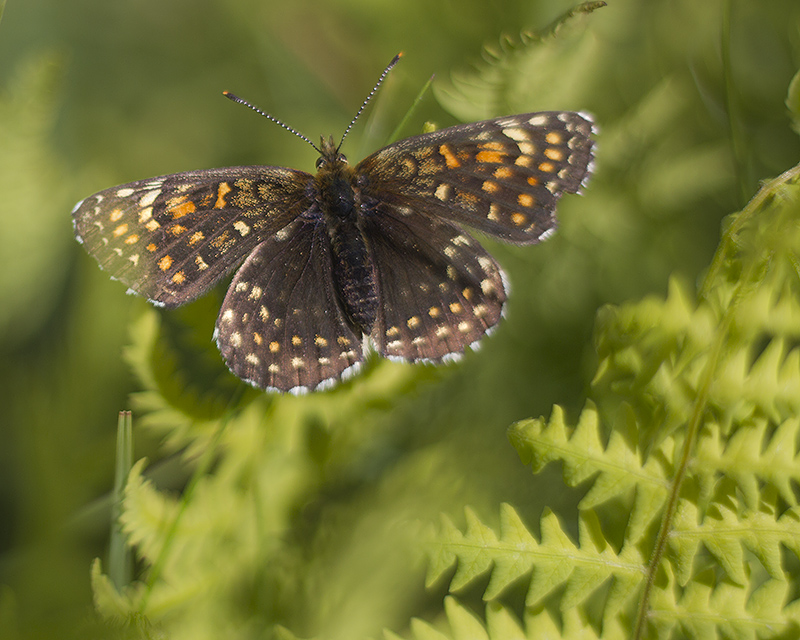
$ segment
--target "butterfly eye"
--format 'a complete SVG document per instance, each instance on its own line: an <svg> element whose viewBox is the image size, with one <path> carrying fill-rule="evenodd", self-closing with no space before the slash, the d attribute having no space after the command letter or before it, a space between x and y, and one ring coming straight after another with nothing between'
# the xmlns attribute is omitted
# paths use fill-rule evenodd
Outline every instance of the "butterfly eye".
<svg viewBox="0 0 800 640"><path fill-rule="evenodd" d="M326 164L326 159L322 156L320 156L316 161L315 165L318 170L325 164Z"/></svg>

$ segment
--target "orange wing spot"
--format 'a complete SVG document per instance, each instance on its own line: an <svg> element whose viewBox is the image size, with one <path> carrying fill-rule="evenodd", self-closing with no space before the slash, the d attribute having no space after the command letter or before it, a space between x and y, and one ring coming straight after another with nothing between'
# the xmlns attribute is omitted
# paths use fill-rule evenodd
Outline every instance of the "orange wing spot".
<svg viewBox="0 0 800 640"><path fill-rule="evenodd" d="M563 160L564 155L562 151L558 149L554 148L548 148L544 151L544 155L551 160L558 161Z"/></svg>
<svg viewBox="0 0 800 640"><path fill-rule="evenodd" d="M280 344L276 341L271 341L269 345L269 349L271 353L276 353L280 351Z"/></svg>
<svg viewBox="0 0 800 640"><path fill-rule="evenodd" d="M109 216L110 221L112 222L116 222L121 219L123 215L123 211L121 209L117 208L112 211L111 212Z"/></svg>
<svg viewBox="0 0 800 640"><path fill-rule="evenodd" d="M222 182L218 188L216 201L213 207L219 209L226 207L225 195L233 190L227 182Z"/></svg>
<svg viewBox="0 0 800 640"><path fill-rule="evenodd" d="M186 281L186 277L183 271L177 271L172 277L172 279L173 283L178 284L182 284Z"/></svg>
<svg viewBox="0 0 800 640"><path fill-rule="evenodd" d="M178 236L182 234L187 230L185 226L179 225L174 225L174 226L170 228L170 233L175 236Z"/></svg>
<svg viewBox="0 0 800 640"><path fill-rule="evenodd" d="M488 163L503 164L504 154L496 151L479 151L476 155L476 161L483 163Z"/></svg>
<svg viewBox="0 0 800 640"><path fill-rule="evenodd" d="M157 248L157 246L153 243L149 243L146 247L147 250L151 252L155 252Z"/></svg>
<svg viewBox="0 0 800 640"><path fill-rule="evenodd" d="M533 160L530 156L526 155L521 155L516 158L515 163L516 165L526 167L531 167L533 164Z"/></svg>
<svg viewBox="0 0 800 640"><path fill-rule="evenodd" d="M527 179L528 184L532 186L538 186L539 184L539 180L535 177L532 176Z"/></svg>
<svg viewBox="0 0 800 640"><path fill-rule="evenodd" d="M488 193L492 194L498 192L500 189L500 185L496 182L489 180L487 180L482 183L482 190Z"/></svg>
<svg viewBox="0 0 800 640"><path fill-rule="evenodd" d="M455 314L459 314L463 312L463 308L461 304L458 302L454 302L449 305L449 307L450 311Z"/></svg>
<svg viewBox="0 0 800 640"><path fill-rule="evenodd" d="M535 198L528 194L522 193L524 194L519 194L518 199L518 203L522 206L527 207L531 207L535 205Z"/></svg>
<svg viewBox="0 0 800 640"><path fill-rule="evenodd" d="M562 137L560 133L550 131L546 136L546 143L554 145L562 143Z"/></svg>
<svg viewBox="0 0 800 640"><path fill-rule="evenodd" d="M493 177L494 177L500 180L509 179L513 177L514 173L509 167L501 166L496 169L493 173Z"/></svg>
<svg viewBox="0 0 800 640"><path fill-rule="evenodd" d="M432 318L436 318L440 316L441 314L441 310L437 307L430 307L428 311L428 315Z"/></svg>
<svg viewBox="0 0 800 640"><path fill-rule="evenodd" d="M511 219L512 223L519 227L523 226L527 222L527 218L524 214L517 212L511 214Z"/></svg>
<svg viewBox="0 0 800 640"><path fill-rule="evenodd" d="M555 169L555 167L553 163L549 162L543 162L539 164L538 169L543 172L546 173L552 173Z"/></svg>
<svg viewBox="0 0 800 640"><path fill-rule="evenodd" d="M173 263L173 259L168 255L166 255L160 259L158 263L159 268L163 271L167 271Z"/></svg>
<svg viewBox="0 0 800 640"><path fill-rule="evenodd" d="M125 239L125 243L129 245L135 244L139 240L139 236L136 234L132 234Z"/></svg>
<svg viewBox="0 0 800 640"><path fill-rule="evenodd" d="M128 224L124 223L115 228L113 232L113 236L116 237L123 235L128 232Z"/></svg>
<svg viewBox="0 0 800 640"><path fill-rule="evenodd" d="M445 159L446 164L448 168L458 168L462 164L453 152L450 146L446 144L439 145L439 152Z"/></svg>
<svg viewBox="0 0 800 640"><path fill-rule="evenodd" d="M253 340L257 345L261 345L263 342L263 337L257 332L253 332Z"/></svg>
<svg viewBox="0 0 800 640"><path fill-rule="evenodd" d="M291 337L291 341L294 346L299 346L302 344L302 340L299 336L295 335Z"/></svg>
<svg viewBox="0 0 800 640"><path fill-rule="evenodd" d="M420 325L421 323L420 319L416 316L412 316L407 320L407 324L410 329L414 329Z"/></svg>
<svg viewBox="0 0 800 640"><path fill-rule="evenodd" d="M473 298L473 290L468 287L462 290L462 294L465 299L469 301Z"/></svg>
<svg viewBox="0 0 800 640"><path fill-rule="evenodd" d="M189 240L189 244L190 246L196 244L196 243L201 241L205 238L204 234L200 231L198 231L193 234L192 235Z"/></svg>
<svg viewBox="0 0 800 640"><path fill-rule="evenodd" d="M500 142L486 142L478 145L478 148L482 150L495 151L503 151L507 146Z"/></svg>
<svg viewBox="0 0 800 640"><path fill-rule="evenodd" d="M168 204L167 210L172 216L174 220L184 216L196 212L196 206L192 201L188 200L186 196L182 196L172 199Z"/></svg>

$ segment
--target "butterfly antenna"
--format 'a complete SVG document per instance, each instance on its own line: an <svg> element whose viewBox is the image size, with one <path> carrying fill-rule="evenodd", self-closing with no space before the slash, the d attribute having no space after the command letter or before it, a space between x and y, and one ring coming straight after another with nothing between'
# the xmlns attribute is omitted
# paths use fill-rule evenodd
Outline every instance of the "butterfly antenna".
<svg viewBox="0 0 800 640"><path fill-rule="evenodd" d="M322 154L322 151L307 137L282 121L267 113L243 99L227 91L223 91L224 96L233 101L248 107L260 115L264 117L305 141L315 149L318 153Z"/></svg>
<svg viewBox="0 0 800 640"><path fill-rule="evenodd" d="M377 82L361 105L357 112L346 129L336 150L340 148L349 132L377 91L388 74L401 58L403 54L402 51L395 56L381 74Z"/></svg>

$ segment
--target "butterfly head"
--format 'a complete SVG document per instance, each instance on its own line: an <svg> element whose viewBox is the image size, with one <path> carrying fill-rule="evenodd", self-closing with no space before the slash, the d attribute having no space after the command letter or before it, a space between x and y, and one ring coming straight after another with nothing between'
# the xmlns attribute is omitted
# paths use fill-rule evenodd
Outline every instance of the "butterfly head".
<svg viewBox="0 0 800 640"><path fill-rule="evenodd" d="M332 136L327 139L323 136L320 141L320 147L318 150L320 155L316 162L316 166L317 170L335 171L334 167L341 167L348 164L346 156L339 151L340 144L336 144Z"/></svg>

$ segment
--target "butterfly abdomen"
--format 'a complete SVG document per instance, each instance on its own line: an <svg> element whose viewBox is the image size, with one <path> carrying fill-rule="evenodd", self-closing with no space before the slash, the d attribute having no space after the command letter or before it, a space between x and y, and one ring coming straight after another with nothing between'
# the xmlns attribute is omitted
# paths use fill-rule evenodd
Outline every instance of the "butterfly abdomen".
<svg viewBox="0 0 800 640"><path fill-rule="evenodd" d="M350 322L359 332L369 334L375 322L378 306L377 281L373 261L359 222L357 197L352 185L352 170L342 161L336 160L318 173L316 181L317 191L317 203L323 218L330 243L332 262L332 272L339 304Z"/></svg>

